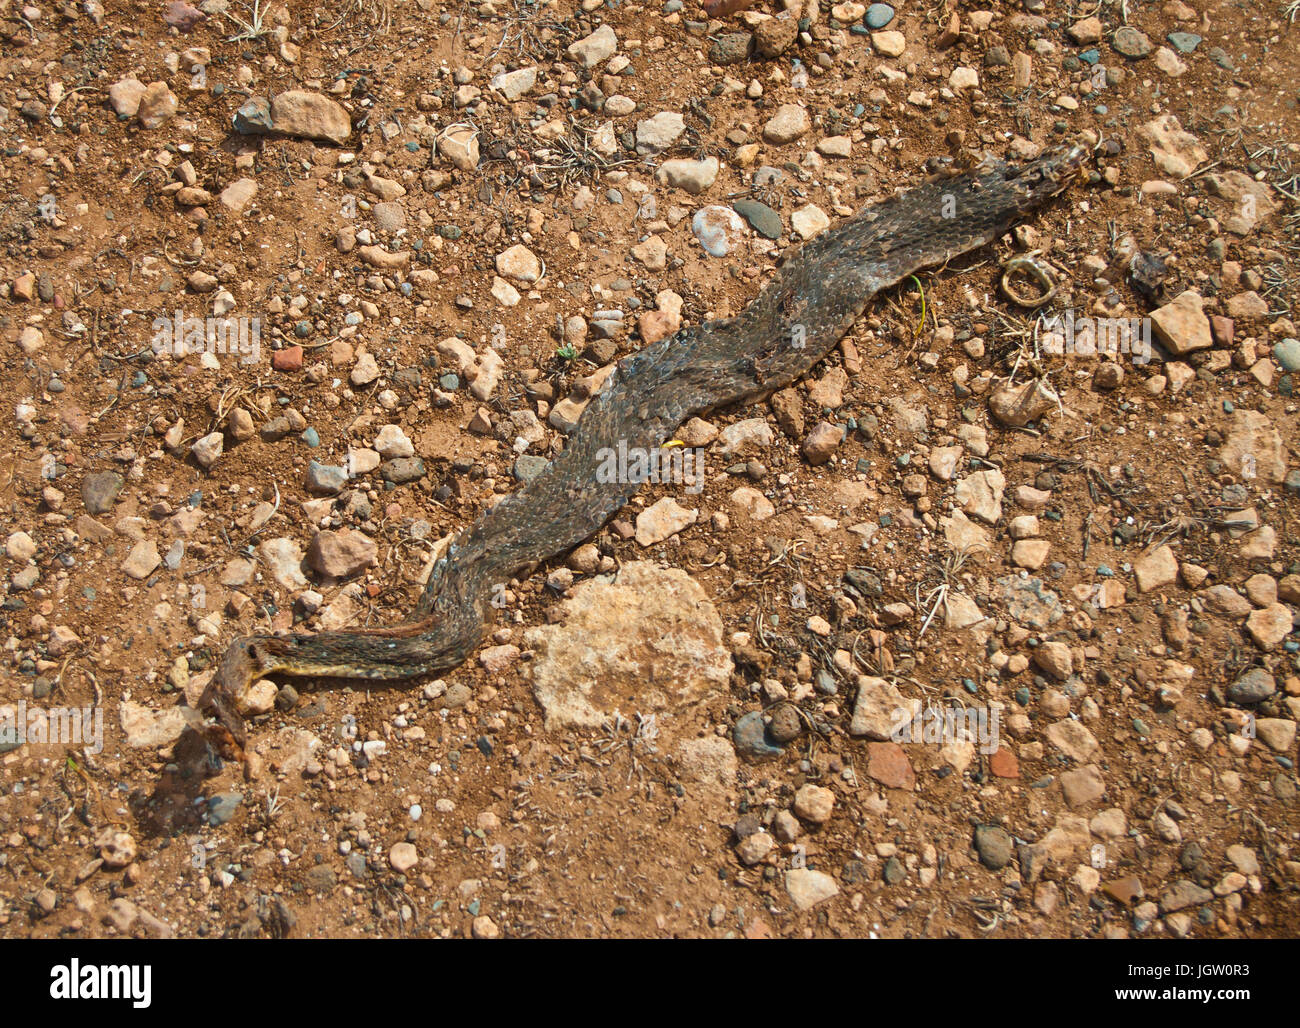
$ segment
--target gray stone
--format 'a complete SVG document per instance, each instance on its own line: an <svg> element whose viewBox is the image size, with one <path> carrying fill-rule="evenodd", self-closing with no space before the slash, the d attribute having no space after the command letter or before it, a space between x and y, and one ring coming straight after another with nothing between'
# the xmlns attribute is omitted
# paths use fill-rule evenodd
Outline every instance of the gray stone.
<svg viewBox="0 0 1300 1028"><path fill-rule="evenodd" d="M305 876L305 884L308 889L317 892L330 892L337 884L337 875L332 869L325 865L317 865L308 870Z"/></svg>
<svg viewBox="0 0 1300 1028"><path fill-rule="evenodd" d="M784 751L781 747L772 745L767 741L765 724L761 712L754 711L744 715L738 719L733 729L733 742L738 755L753 761L769 760L781 756Z"/></svg>
<svg viewBox="0 0 1300 1028"><path fill-rule="evenodd" d="M82 490L83 502L88 512L93 515L104 513L111 508L125 484L123 476L113 470L88 474L83 481Z"/></svg>
<svg viewBox="0 0 1300 1028"><path fill-rule="evenodd" d="M521 482L528 482L533 480L545 470L549 463L545 458L533 455L523 455L517 458L514 467L514 476Z"/></svg>
<svg viewBox="0 0 1300 1028"><path fill-rule="evenodd" d="M1286 372L1293 372L1300 370L1300 340L1288 337L1275 344L1273 352L1275 358Z"/></svg>
<svg viewBox="0 0 1300 1028"><path fill-rule="evenodd" d="M1163 914L1174 912L1193 906L1209 903L1214 899L1212 892L1187 879L1183 879L1174 883L1172 887L1166 891L1160 900L1160 909Z"/></svg>
<svg viewBox="0 0 1300 1028"><path fill-rule="evenodd" d="M756 232L768 239L778 239L782 233L783 227L780 215L770 207L758 201L748 198L742 198L733 202L732 207Z"/></svg>
<svg viewBox="0 0 1300 1028"><path fill-rule="evenodd" d="M865 17L866 26L872 30L879 30L885 28L893 19L895 15L895 9L888 4L882 3L873 3L868 7Z"/></svg>
<svg viewBox="0 0 1300 1028"><path fill-rule="evenodd" d="M978 853L981 864L991 871L999 871L1010 862L1013 851L1013 840L1009 833L1000 826L982 825L976 827L974 835L974 846Z"/></svg>
<svg viewBox="0 0 1300 1028"><path fill-rule="evenodd" d="M1046 587L1041 579L1035 577L1021 578L1015 574L997 580L1010 616L1025 626L1034 629L1043 630L1061 619L1065 614L1057 594Z"/></svg>
<svg viewBox="0 0 1300 1028"><path fill-rule="evenodd" d="M1276 693L1276 683L1274 677L1262 668L1251 668L1239 677L1229 686L1228 695L1233 702L1241 704L1251 704L1259 702Z"/></svg>
<svg viewBox="0 0 1300 1028"><path fill-rule="evenodd" d="M715 37L709 49L709 59L713 64L725 66L742 62L748 57L753 40L751 34L743 32L734 32L730 33L722 33Z"/></svg>
<svg viewBox="0 0 1300 1028"><path fill-rule="evenodd" d="M264 134L272 131L272 121L269 101L264 98L252 98L244 103L236 112L232 120L232 124L236 132L246 135Z"/></svg>
<svg viewBox="0 0 1300 1028"><path fill-rule="evenodd" d="M231 820L244 800L243 794L236 792L217 794L209 799L207 811L207 819L209 824L215 827L225 824Z"/></svg>
<svg viewBox="0 0 1300 1028"><path fill-rule="evenodd" d="M392 460L385 463L381 469L381 474L384 479L395 484L402 484L420 479L426 474L425 465L420 457L407 457Z"/></svg>
<svg viewBox="0 0 1300 1028"><path fill-rule="evenodd" d="M1112 45L1117 52L1129 58L1137 59L1147 56L1153 48L1152 42L1145 34L1130 26L1123 26L1115 31L1112 41Z"/></svg>
<svg viewBox="0 0 1300 1028"><path fill-rule="evenodd" d="M315 461L310 461L304 477L304 486L311 492L323 494L334 494L343 489L348 480L346 469L338 466L325 465Z"/></svg>

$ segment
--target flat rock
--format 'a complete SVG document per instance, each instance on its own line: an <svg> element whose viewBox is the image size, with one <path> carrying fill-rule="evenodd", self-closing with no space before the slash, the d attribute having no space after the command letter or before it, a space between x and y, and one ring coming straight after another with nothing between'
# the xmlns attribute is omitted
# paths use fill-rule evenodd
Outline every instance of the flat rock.
<svg viewBox="0 0 1300 1028"><path fill-rule="evenodd" d="M510 72L503 72L496 75L489 82L490 88L499 92L508 100L512 102L519 99L533 89L538 79L538 69L535 65Z"/></svg>
<svg viewBox="0 0 1300 1028"><path fill-rule="evenodd" d="M404 841L394 844L391 848L389 854L389 863L393 870L400 874L405 874L417 865L419 858L417 849L413 844Z"/></svg>
<svg viewBox="0 0 1300 1028"><path fill-rule="evenodd" d="M1256 667L1249 670L1237 678L1228 688L1228 697L1232 702L1240 704L1253 704L1262 701L1275 693L1277 688L1275 678L1264 669Z"/></svg>
<svg viewBox="0 0 1300 1028"><path fill-rule="evenodd" d="M571 44L566 53L585 68L590 69L611 57L617 51L618 41L614 28L607 24L602 24L599 28L586 37Z"/></svg>
<svg viewBox="0 0 1300 1028"><path fill-rule="evenodd" d="M341 466L322 464L316 461L310 461L304 477L304 486L310 493L329 495L337 493L346 485L348 478L347 470Z"/></svg>
<svg viewBox="0 0 1300 1028"><path fill-rule="evenodd" d="M1253 612L1246 618L1246 628L1252 639L1261 650L1270 651L1277 647L1291 631L1293 618L1290 607L1281 603L1275 603Z"/></svg>
<svg viewBox="0 0 1300 1028"><path fill-rule="evenodd" d="M1022 539L1014 543L1012 549L1012 561L1019 567L1032 571L1037 571L1046 563L1051 547L1050 541L1042 539Z"/></svg>
<svg viewBox="0 0 1300 1028"><path fill-rule="evenodd" d="M1249 600L1227 585L1221 584L1202 589L1198 594L1207 611L1235 618L1243 618L1252 612L1253 607Z"/></svg>
<svg viewBox="0 0 1300 1028"><path fill-rule="evenodd" d="M835 795L832 790L807 782L797 790L793 805L794 813L803 820L815 824L825 824L831 819Z"/></svg>
<svg viewBox="0 0 1300 1028"><path fill-rule="evenodd" d="M1139 132L1150 144L1150 151L1158 169L1162 174L1179 179L1186 178L1202 163L1208 159L1208 155L1195 136L1183 129L1177 117L1171 114L1165 114L1142 125Z"/></svg>
<svg viewBox="0 0 1300 1028"><path fill-rule="evenodd" d="M638 152L651 153L667 149L685 132L685 120L679 112L661 112L637 123L635 139Z"/></svg>
<svg viewBox="0 0 1300 1028"><path fill-rule="evenodd" d="M1010 863L1014 850L1014 841L1006 829L996 825L979 825L974 829L973 844L982 865L990 871L1000 871Z"/></svg>
<svg viewBox="0 0 1300 1028"><path fill-rule="evenodd" d="M643 547L654 545L667 539L694 523L698 517L698 510L682 508L672 497L665 497L637 515L636 521L635 540Z"/></svg>
<svg viewBox="0 0 1300 1028"><path fill-rule="evenodd" d="M998 580L1010 616L1030 629L1044 630L1065 616L1057 594L1045 586L1040 578L1012 575Z"/></svg>
<svg viewBox="0 0 1300 1028"><path fill-rule="evenodd" d="M124 477L116 471L105 471L101 472L93 472L85 476L82 485L82 498L87 512L93 515L104 513L111 509L125 483Z"/></svg>
<svg viewBox="0 0 1300 1028"><path fill-rule="evenodd" d="M1066 31L1072 41L1083 46L1099 42L1102 37L1104 30L1101 20L1093 15L1073 23Z"/></svg>
<svg viewBox="0 0 1300 1028"><path fill-rule="evenodd" d="M449 161L453 166L462 171L470 172L477 168L480 158L480 151L477 130L472 126L464 124L450 125L438 135L436 142L438 153Z"/></svg>
<svg viewBox="0 0 1300 1028"><path fill-rule="evenodd" d="M849 730L851 735L883 742L892 740L896 726L902 721L910 720L921 708L921 700L907 698L890 682L882 678L863 676L858 679L858 690Z"/></svg>
<svg viewBox="0 0 1300 1028"><path fill-rule="evenodd" d="M1214 898L1212 892L1187 879L1176 881L1160 898L1160 913L1169 914L1193 906L1198 906L1212 902Z"/></svg>
<svg viewBox="0 0 1300 1028"><path fill-rule="evenodd" d="M1033 659L1034 665L1059 682L1067 680L1073 672L1073 659L1069 646L1062 642L1050 641L1042 643L1034 652Z"/></svg>
<svg viewBox="0 0 1300 1028"><path fill-rule="evenodd" d="M541 275L541 263L533 252L521 244L517 244L497 255L495 259L495 265L498 273L506 278L529 284L537 282Z"/></svg>
<svg viewBox="0 0 1300 1028"><path fill-rule="evenodd" d="M678 747L676 753L676 768L679 778L709 788L731 789L736 783L738 763L736 748L727 738L714 735L684 740Z"/></svg>
<svg viewBox="0 0 1300 1028"><path fill-rule="evenodd" d="M766 122L762 130L763 139L773 145L784 145L799 139L811 129L811 122L807 109L795 104L783 104L778 109L775 115Z"/></svg>
<svg viewBox="0 0 1300 1028"><path fill-rule="evenodd" d="M1268 416L1256 410L1239 409L1234 412L1225 442L1220 451L1220 458L1235 476L1247 479L1257 477L1274 484L1281 484L1286 478L1286 454L1281 437Z"/></svg>
<svg viewBox="0 0 1300 1028"><path fill-rule="evenodd" d="M656 174L656 181L673 188L679 188L692 195L698 195L712 186L718 175L720 165L717 157L708 157L702 160L676 159L665 161Z"/></svg>
<svg viewBox="0 0 1300 1028"><path fill-rule="evenodd" d="M346 143L353 132L348 112L337 103L324 95L302 90L289 90L274 96L270 106L271 122L276 132L302 138L322 140L340 144Z"/></svg>
<svg viewBox="0 0 1300 1028"><path fill-rule="evenodd" d="M177 100L165 82L158 81L149 84L141 95L136 114L137 119L142 128L152 130L161 128L169 122L177 109Z"/></svg>
<svg viewBox="0 0 1300 1028"><path fill-rule="evenodd" d="M1088 761L1099 752L1099 744L1091 732L1079 722L1067 718L1052 724L1045 731L1046 738L1063 753L1072 759L1081 763Z"/></svg>
<svg viewBox="0 0 1300 1028"><path fill-rule="evenodd" d="M805 867L788 870L785 874L786 891L799 910L806 911L838 894L839 888L831 876L823 872Z"/></svg>
<svg viewBox="0 0 1300 1028"><path fill-rule="evenodd" d="M120 80L111 85L108 90L109 101L114 111L119 117L130 118L135 117L138 111L141 99L146 88L144 83L133 77L128 77Z"/></svg>
<svg viewBox="0 0 1300 1028"><path fill-rule="evenodd" d="M1057 407L1060 401L1058 396L1044 380L1035 380L1017 385L1005 383L997 387L990 395L988 403L990 411L1001 424L1011 427L1022 427Z"/></svg>
<svg viewBox="0 0 1300 1028"><path fill-rule="evenodd" d="M733 491L730 497L730 502L745 513L752 521L763 521L775 515L775 507L760 491L751 487L743 486Z"/></svg>
<svg viewBox="0 0 1300 1028"><path fill-rule="evenodd" d="M776 239L780 237L783 228L780 215L770 207L752 198L743 198L733 201L732 207L758 234L768 239Z"/></svg>
<svg viewBox="0 0 1300 1028"><path fill-rule="evenodd" d="M155 544L152 540L142 540L136 543L121 566L121 570L129 577L138 580L146 579L156 570L161 563L161 557Z"/></svg>
<svg viewBox="0 0 1300 1028"><path fill-rule="evenodd" d="M346 578L359 573L377 562L377 547L373 539L356 529L344 529L339 531L319 531L315 533L307 553L307 563L314 571L331 578Z"/></svg>
<svg viewBox="0 0 1300 1028"><path fill-rule="evenodd" d="M1137 59L1145 57L1151 53L1154 48L1152 41L1145 34L1131 26L1124 25L1117 29L1112 38L1111 45L1115 51L1128 58Z"/></svg>
<svg viewBox="0 0 1300 1028"><path fill-rule="evenodd" d="M1173 551L1168 545L1163 545L1155 550L1144 554L1134 561L1134 572L1140 592L1145 593L1171 586L1178 580L1178 563Z"/></svg>
<svg viewBox="0 0 1300 1028"><path fill-rule="evenodd" d="M1290 752L1294 745L1296 737L1297 725L1295 721L1285 718L1260 718L1255 721L1256 736L1275 752L1284 754Z"/></svg>
<svg viewBox="0 0 1300 1028"><path fill-rule="evenodd" d="M810 203L792 213L791 218L791 225L795 232L804 240L811 239L829 227L830 223L829 217L816 205Z"/></svg>
<svg viewBox="0 0 1300 1028"><path fill-rule="evenodd" d="M1090 764L1083 767L1063 772L1059 779L1066 804L1072 809L1087 805L1096 801L1105 794L1105 780L1098 765Z"/></svg>
<svg viewBox="0 0 1300 1028"><path fill-rule="evenodd" d="M1212 347L1213 343L1210 323L1203 311L1203 297L1194 290L1185 290L1167 304L1153 311L1151 315L1151 324L1159 340L1177 356Z"/></svg>
<svg viewBox="0 0 1300 1028"><path fill-rule="evenodd" d="M191 447L191 451L198 464L205 469L210 469L223 453L224 443L224 438L221 432L212 432L198 439Z"/></svg>
<svg viewBox="0 0 1300 1028"><path fill-rule="evenodd" d="M995 469L988 469L970 475L958 482L955 488L955 497L965 513L990 524L995 524L1001 516L1002 510L1001 505L1006 483L1005 477L1002 472Z"/></svg>
<svg viewBox="0 0 1300 1028"><path fill-rule="evenodd" d="M914 771L904 749L899 744L892 742L872 742L867 744L868 752L867 775L885 787L909 791L915 789L916 781Z"/></svg>
<svg viewBox="0 0 1300 1028"><path fill-rule="evenodd" d="M131 701L123 701L119 706L120 723L128 746L135 748L153 748L167 746L179 739L187 723L180 708L174 706L158 711Z"/></svg>
<svg viewBox="0 0 1300 1028"><path fill-rule="evenodd" d="M698 210L692 218L692 232L708 254L714 257L726 257L745 239L745 225L733 209L717 205L709 205Z"/></svg>
<svg viewBox="0 0 1300 1028"><path fill-rule="evenodd" d="M257 550L263 566L279 587L292 591L306 588L309 584L301 569L303 558L302 552L295 541L286 537L282 537L262 541Z"/></svg>
<svg viewBox="0 0 1300 1028"><path fill-rule="evenodd" d="M682 570L659 568L643 561L625 564L614 578L587 579L573 587L572 596L563 602L561 622L528 630L525 644L535 652L530 668L534 693L545 711L548 730L557 727L599 728L616 710L625 713L680 709L726 689L732 669L731 655L723 641L721 620L703 588Z"/></svg>
<svg viewBox="0 0 1300 1028"><path fill-rule="evenodd" d="M256 195L258 190L258 183L253 178L241 178L232 183L219 194L219 202L228 209L236 213L242 213Z"/></svg>
<svg viewBox="0 0 1300 1028"><path fill-rule="evenodd" d="M871 37L872 44L877 53L886 57L899 57L905 52L907 43L904 33L894 30L872 32Z"/></svg>
<svg viewBox="0 0 1300 1028"><path fill-rule="evenodd" d="M969 519L964 512L958 509L950 517L940 517L939 521L947 545L957 553L973 553L990 550L991 546L991 535L989 531L977 523Z"/></svg>
<svg viewBox="0 0 1300 1028"><path fill-rule="evenodd" d="M755 454L772 445L774 437L770 426L764 418L747 418L726 427L718 434L718 445L720 454L724 456Z"/></svg>

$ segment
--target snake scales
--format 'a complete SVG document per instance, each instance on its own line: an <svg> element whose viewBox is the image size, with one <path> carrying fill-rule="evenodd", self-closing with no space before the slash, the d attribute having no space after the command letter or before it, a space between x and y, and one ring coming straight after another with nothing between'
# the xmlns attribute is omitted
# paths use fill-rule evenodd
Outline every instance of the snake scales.
<svg viewBox="0 0 1300 1028"><path fill-rule="evenodd" d="M493 590L587 539L629 501L638 484L601 480L599 452L623 444L650 452L664 444L686 418L729 405L746 405L799 379L823 358L852 325L875 294L919 271L986 244L1067 187L1086 158L1086 150L1075 146L1018 166L990 160L960 175L934 179L864 210L814 238L793 255L739 316L684 329L621 360L587 408L562 451L539 476L501 500L457 536L433 567L412 616L398 627L356 632L246 636L233 641L203 696L191 721L226 758L242 757L246 731L233 699L252 679L270 674L382 680L405 679L455 667L472 655L485 632Z"/></svg>

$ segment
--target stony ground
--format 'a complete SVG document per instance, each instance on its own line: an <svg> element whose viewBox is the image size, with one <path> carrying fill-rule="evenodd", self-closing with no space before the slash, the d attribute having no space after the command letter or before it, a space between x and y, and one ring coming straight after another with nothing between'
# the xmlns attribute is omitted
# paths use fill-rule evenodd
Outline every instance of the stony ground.
<svg viewBox="0 0 1300 1028"><path fill-rule="evenodd" d="M1296 4L1007 2L737 4L358 0L329 4L0 2L0 316L3 584L0 704L24 712L23 731L0 740L0 925L6 935L804 936L1285 936L1300 930L1300 822L1295 769L1300 673L1295 277L1300 188ZM741 311L789 248L892 190L984 155L1020 159L1079 140L1096 158L1066 196L1010 237L881 297L809 379L759 405L688 423L679 438L705 460L699 476L648 487L591 542L503 591L485 648L445 678L392 689L305 679L256 683L240 700L250 719L250 767L202 765L182 718L236 634L389 625L404 617L444 540L556 454L611 362L678 328ZM102 748L46 740L45 719L88 705L103 716ZM1040 309L1021 306L999 284L1009 259L1033 255L1011 292L1056 291ZM1088 319L1122 319L1120 353L1097 355Z"/></svg>

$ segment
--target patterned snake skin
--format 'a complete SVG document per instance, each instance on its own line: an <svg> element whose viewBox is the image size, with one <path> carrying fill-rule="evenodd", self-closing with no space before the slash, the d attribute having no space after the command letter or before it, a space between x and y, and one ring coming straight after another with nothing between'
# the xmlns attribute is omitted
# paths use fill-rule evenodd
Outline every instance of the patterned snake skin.
<svg viewBox="0 0 1300 1028"><path fill-rule="evenodd" d="M401 626L373 631L251 636L235 639L203 696L190 721L227 758L242 757L246 731L233 699L251 680L270 674L384 680L405 679L459 666L474 652L486 630L493 591L547 559L581 544L627 503L639 484L600 481L600 451L623 444L649 452L665 443L684 420L724 406L747 405L801 378L840 340L876 294L915 273L987 244L1069 185L1088 155L1085 149L1073 146L1019 166L990 160L963 174L932 180L862 211L813 239L792 256L739 316L684 329L621 360L583 414L563 450L539 476L499 502L458 535L433 567L413 615Z"/></svg>

